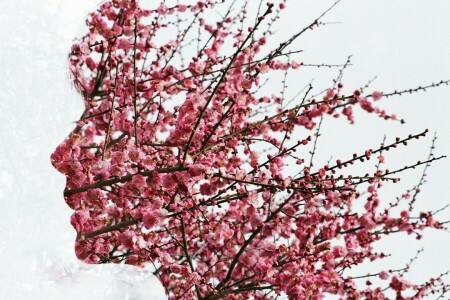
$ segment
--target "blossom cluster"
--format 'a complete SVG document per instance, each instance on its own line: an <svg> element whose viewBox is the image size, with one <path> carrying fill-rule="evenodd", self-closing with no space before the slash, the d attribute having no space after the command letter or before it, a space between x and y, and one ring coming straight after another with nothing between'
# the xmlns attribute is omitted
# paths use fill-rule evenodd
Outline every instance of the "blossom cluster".
<svg viewBox="0 0 450 300"><path fill-rule="evenodd" d="M390 233L405 232L418 235L425 227L444 228L429 212L423 212L417 220L410 216L412 208L395 215L392 208L380 209L379 189L384 181L398 181L393 175L399 171L383 169L383 152L426 134L422 132L317 168L297 154L313 143L313 133L322 118L342 116L353 124L353 110L360 109L388 120L396 119L374 104L384 96L380 91L366 92L359 88L346 95L340 82L318 97L310 96L308 91L288 107L282 95L262 92L262 81L278 71L286 72L304 67L302 63L291 60L287 49L298 35L275 47L268 42L272 34L270 28L286 5L286 0L260 5L256 22L247 28L240 25L248 21L245 5L236 15L228 1L203 0L185 4L162 2L152 8L145 8L136 0L107 0L87 18L88 33L74 43L69 56L69 65L74 84L85 99L86 108L72 133L59 145L51 157L53 165L68 178L64 194L66 202L74 211L71 222L77 233L75 249L78 258L87 263L124 263L139 266L151 263L171 299L273 299L278 295L286 295L291 299L320 299L329 293L350 299L386 299L387 291L381 287L362 288L343 271L368 259L375 260L386 256L373 250L373 243ZM438 286L438 280L420 285L409 284L399 274L387 270L377 273L401 300L412 291L417 299ZM376 156L380 165L376 172L363 176L339 175L338 171L357 161L366 161ZM213 10L229 3L231 8L217 21L208 21L207 15ZM354 201L365 201L364 211L352 211ZM363 195L356 189L363 185L368 191ZM196 34L207 37L202 43L196 39ZM319 26L321 22L315 21L306 30ZM296 174L289 173L289 166L296 166Z"/></svg>

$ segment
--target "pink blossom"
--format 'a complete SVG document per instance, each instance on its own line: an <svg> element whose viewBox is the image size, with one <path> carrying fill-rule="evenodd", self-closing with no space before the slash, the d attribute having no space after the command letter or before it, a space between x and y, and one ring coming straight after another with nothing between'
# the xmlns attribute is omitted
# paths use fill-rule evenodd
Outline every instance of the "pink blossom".
<svg viewBox="0 0 450 300"><path fill-rule="evenodd" d="M148 212L143 215L142 220L144 224L145 228L150 229L154 227L159 221L159 217L157 213L153 211L149 212Z"/></svg>
<svg viewBox="0 0 450 300"><path fill-rule="evenodd" d="M127 156L124 152L122 152L116 151L111 154L111 162L114 164L120 164L126 161L128 157Z"/></svg>
<svg viewBox="0 0 450 300"><path fill-rule="evenodd" d="M132 179L132 183L136 185L137 186L144 186L146 183L146 178L143 176L139 174L135 175L134 175Z"/></svg>
<svg viewBox="0 0 450 300"><path fill-rule="evenodd" d="M188 6L184 5L179 4L178 7L178 11L181 12L185 12L187 8L187 7Z"/></svg>
<svg viewBox="0 0 450 300"><path fill-rule="evenodd" d="M130 149L128 153L128 157L134 162L138 162L141 158L141 151L139 149L133 148L134 149Z"/></svg>
<svg viewBox="0 0 450 300"><path fill-rule="evenodd" d="M87 67L92 71L93 71L97 68L97 64L95 62L91 57L87 57L85 62L86 62Z"/></svg>
<svg viewBox="0 0 450 300"><path fill-rule="evenodd" d="M176 181L174 179L172 174L164 174L166 175L162 175L162 186L167 189L175 189L177 185Z"/></svg>
<svg viewBox="0 0 450 300"><path fill-rule="evenodd" d="M389 277L389 273L385 271L383 271L379 273L379 278L383 280L387 280Z"/></svg>
<svg viewBox="0 0 450 300"><path fill-rule="evenodd" d="M345 248L341 246L336 246L334 247L333 248L333 252L334 256L338 258L341 257L345 257L343 256L347 255L347 251L346 248Z"/></svg>
<svg viewBox="0 0 450 300"><path fill-rule="evenodd" d="M123 38L121 38L117 40L117 46L121 49L125 50L126 51L131 50L133 47L132 43L130 43L127 39Z"/></svg>
<svg viewBox="0 0 450 300"><path fill-rule="evenodd" d="M371 97L375 100L373 101L377 101L381 99L383 95L383 93L378 91L374 91L371 96L373 96Z"/></svg>
<svg viewBox="0 0 450 300"><path fill-rule="evenodd" d="M204 173L205 169L205 167L203 165L199 164L195 164L190 166L188 171L191 176L195 177L199 176Z"/></svg>

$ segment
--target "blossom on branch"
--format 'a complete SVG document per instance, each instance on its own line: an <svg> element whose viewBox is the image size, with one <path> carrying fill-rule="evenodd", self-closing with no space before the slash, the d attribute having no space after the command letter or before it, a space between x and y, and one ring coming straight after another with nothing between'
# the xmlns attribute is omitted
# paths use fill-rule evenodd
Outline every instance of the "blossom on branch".
<svg viewBox="0 0 450 300"><path fill-rule="evenodd" d="M63 197L75 212L71 221L78 234L75 246L77 258L87 263L125 263L140 266L151 263L171 299L275 299L277 295L285 295L292 299L320 299L331 293L349 299L386 299L389 291L372 285L362 288L344 271L367 260L382 259L385 255L374 250L373 244L383 236L400 232L418 235L427 227L444 229L432 213L422 212L419 219L413 216L413 200L402 199L412 207L396 215L394 206L381 209L378 191L385 182L398 182L397 173L429 163L440 158L432 156L427 160L396 170L384 169L384 152L427 135L426 130L316 168L312 162L319 130L322 119L343 116L353 124L353 111L360 110L392 121L396 117L375 106L374 102L401 92L391 94L378 91L366 94L360 87L347 95L340 81L317 96L312 96L310 86L291 101L286 100L285 92L265 91L263 82L277 72L301 71L307 64L290 59L300 51L287 50L302 33L321 25L320 18L278 46L270 43L272 25L288 5L285 0L260 5L256 18L249 18L246 4L236 13L237 1L205 0L171 5L162 1L152 8L146 8L137 0L107 0L87 18L88 33L74 42L69 57L69 66L74 84L85 99L86 107L77 127L57 148L51 157L53 165L69 179ZM398 299L406 299L411 292L421 299L431 289L447 290L448 286L435 281L418 285L407 283L399 272L381 271L373 275L386 280ZM345 168L355 163L369 160L372 156L378 159L377 171L363 175L345 174ZM219 20L212 21L206 16L219 7L226 8ZM364 209L357 211L351 209L355 201L365 201Z"/></svg>

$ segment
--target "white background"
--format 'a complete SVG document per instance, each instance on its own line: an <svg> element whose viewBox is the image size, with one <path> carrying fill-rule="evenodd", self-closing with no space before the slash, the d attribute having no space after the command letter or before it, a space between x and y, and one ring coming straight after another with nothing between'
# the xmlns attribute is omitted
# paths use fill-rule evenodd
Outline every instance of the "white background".
<svg viewBox="0 0 450 300"><path fill-rule="evenodd" d="M0 290L0 299L24 299L26 295L34 299L125 299L127 293L135 292L129 299L154 299L163 292L154 278L142 271L138 274L136 269L121 269L117 266L95 266L91 268L77 262L73 250L74 231L69 222L71 211L65 204L62 195L66 180L50 166L49 157L53 150L71 130L82 111L82 103L67 81L66 58L73 38L83 31L84 18L88 11L95 8L97 1L87 0L72 1L52 0L0 0L0 35L2 39L0 46ZM450 2L445 0L424 1L408 0L343 0L323 21L337 22L309 32L296 43L294 48L306 50L297 59L306 63L344 63L348 55L353 55L352 66L344 75L344 86L358 88L374 77L378 76L372 87L386 92L423 85L450 78ZM427 129L438 134L436 154L450 154L450 123L448 119L450 112L450 87L446 86L422 93L383 100L378 105L406 120L405 126L395 122L386 122L365 114L356 114L356 126L348 126L343 119L325 121L318 147L317 163L339 158L347 158L354 152L379 145L385 133L388 140ZM370 268L373 271L392 268L402 268L422 245L425 249L407 277L414 283L449 270L450 236L448 232L426 231L424 239L418 243L413 237L397 236L379 244L394 256ZM449 203L449 158L433 164L427 176L429 182L423 187L417 205L420 210L436 210ZM290 0L277 29L278 42L309 23L330 5L332 1L306 0ZM387 162L393 169L427 158L432 134L426 138L388 154ZM303 68L289 76L289 87L302 87L315 77L313 84L318 91L330 84L337 71ZM422 170L404 172L401 183L386 188L383 201L390 202L418 182ZM439 214L441 220L450 220L450 210ZM136 287L140 284L153 284L151 289ZM364 268L354 272L360 275L365 274L369 269Z"/></svg>

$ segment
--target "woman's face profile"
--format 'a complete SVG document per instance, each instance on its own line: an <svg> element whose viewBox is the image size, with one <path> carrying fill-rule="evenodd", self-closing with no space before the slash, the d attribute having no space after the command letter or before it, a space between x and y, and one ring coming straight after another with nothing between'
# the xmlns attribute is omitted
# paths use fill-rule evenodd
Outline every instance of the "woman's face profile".
<svg viewBox="0 0 450 300"><path fill-rule="evenodd" d="M170 96L181 92L182 87L173 83L181 79L179 71L170 66L159 73L161 57L153 52L155 47L153 40L155 32L143 19L147 17L151 21L157 17L156 11L143 10L133 1L106 1L94 12L87 19L88 33L73 44L69 56L69 66L73 83L84 99L85 109L75 128L51 155L51 164L67 178L64 194L65 201L74 212L71 218L71 223L77 232L75 247L77 258L88 263L118 263L122 261L131 264L139 265L152 260L156 255L151 247L162 238L149 230L161 224L168 213L169 206L163 204L176 200L179 195L174 195L173 191L180 182L172 175L181 169L180 145L186 143L189 124L174 131L177 109L166 109L163 102ZM189 185L190 178L185 178L184 184ZM161 140L160 136L168 137Z"/></svg>

